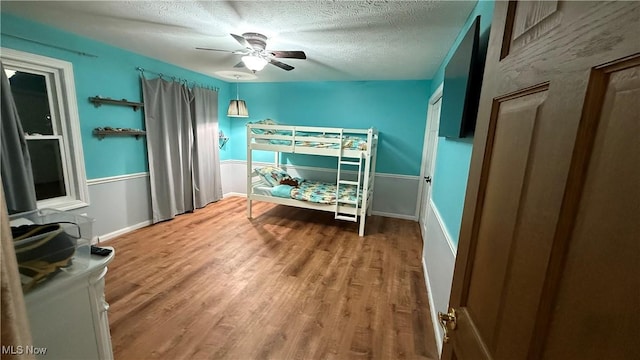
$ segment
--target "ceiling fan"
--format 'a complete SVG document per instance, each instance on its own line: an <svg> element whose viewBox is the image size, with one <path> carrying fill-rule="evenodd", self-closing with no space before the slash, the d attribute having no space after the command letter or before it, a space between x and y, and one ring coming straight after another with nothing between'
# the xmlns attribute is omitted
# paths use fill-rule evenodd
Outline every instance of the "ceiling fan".
<svg viewBox="0 0 640 360"><path fill-rule="evenodd" d="M245 67L254 72L262 70L267 63L274 65L284 70L289 71L294 69L294 67L275 59L279 58L306 59L306 54L302 51L286 51L266 50L267 37L263 34L251 32L248 32L241 35L229 34L239 43L246 48L234 51L218 49L197 47L196 49L203 50L226 52L239 55L243 55L242 61L235 65L236 68Z"/></svg>

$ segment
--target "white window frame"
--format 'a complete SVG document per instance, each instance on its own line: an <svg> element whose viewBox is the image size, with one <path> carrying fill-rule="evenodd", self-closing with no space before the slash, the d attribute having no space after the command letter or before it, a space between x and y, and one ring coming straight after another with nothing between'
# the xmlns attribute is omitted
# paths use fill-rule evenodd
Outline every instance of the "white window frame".
<svg viewBox="0 0 640 360"><path fill-rule="evenodd" d="M51 208L63 211L89 206L89 195L84 160L75 86L73 67L70 62L6 48L1 48L0 57L5 67L13 68L40 74L46 74L50 105L60 119L55 119L56 115L52 114L53 127L60 126L55 132L63 138L61 149L61 154L65 179L65 185L67 192L66 196L37 201L38 209Z"/></svg>

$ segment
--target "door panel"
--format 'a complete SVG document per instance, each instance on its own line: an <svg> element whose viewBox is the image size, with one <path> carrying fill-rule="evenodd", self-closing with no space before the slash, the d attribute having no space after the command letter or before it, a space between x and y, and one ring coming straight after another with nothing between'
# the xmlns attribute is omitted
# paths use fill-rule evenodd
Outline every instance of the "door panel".
<svg viewBox="0 0 640 360"><path fill-rule="evenodd" d="M562 18L562 13L558 8L559 6L558 1L546 0L539 0L535 1L528 1L510 5L513 13L511 28L507 27L507 36L504 43L506 47L502 54L502 58L509 54L509 50L516 52L530 43L536 40L557 26L560 22Z"/></svg>
<svg viewBox="0 0 640 360"><path fill-rule="evenodd" d="M640 180L639 176L640 98L638 69L640 4L636 2L497 2L489 45L450 303L458 315L458 325L451 335L452 346L445 346L442 358L475 359L575 358L584 359L624 358L640 352L637 340L640 335L639 294L640 279L629 276L640 273Z"/></svg>
<svg viewBox="0 0 640 360"><path fill-rule="evenodd" d="M496 320L504 313L506 302L512 303L509 294L519 298L530 294L515 294L503 293L514 266L525 260L529 255L519 250L528 239L519 238L519 230L523 222L531 220L524 217L527 213L527 207L535 204L513 194L518 194L529 185L532 174L529 163L544 137L533 138L540 113L548 95L547 86L540 86L535 90L513 95L503 100L495 101L497 106L494 129L483 214L480 224L478 236L478 246L469 291L468 309L474 316L476 326L485 334L492 334L485 339L489 347L496 342ZM495 249L504 249L504 251L495 251ZM544 262L544 258L536 259Z"/></svg>
<svg viewBox="0 0 640 360"><path fill-rule="evenodd" d="M598 70L594 77L605 79L592 81L589 91L596 94L590 103L595 114L601 114L591 123L585 124L585 137L594 137L580 151L590 157L583 189L583 196L579 202L567 258L560 283L545 354L546 358L589 358L630 359L638 356L638 340L640 336L640 316L637 309L640 302L640 196L638 189L640 182L640 55L631 60ZM565 346L565 342L574 343L586 342L589 346L570 348ZM605 88L604 101L599 101L600 94ZM576 177L584 178L582 173L576 173Z"/></svg>

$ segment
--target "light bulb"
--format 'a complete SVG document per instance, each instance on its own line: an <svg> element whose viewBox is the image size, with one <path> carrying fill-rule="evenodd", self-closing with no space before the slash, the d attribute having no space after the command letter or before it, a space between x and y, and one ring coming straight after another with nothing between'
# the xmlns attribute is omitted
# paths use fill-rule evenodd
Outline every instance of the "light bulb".
<svg viewBox="0 0 640 360"><path fill-rule="evenodd" d="M263 69L266 65L268 62L267 60L261 57L256 56L252 55L247 55L249 56L243 56L242 59L243 62L248 69L254 71L259 71Z"/></svg>

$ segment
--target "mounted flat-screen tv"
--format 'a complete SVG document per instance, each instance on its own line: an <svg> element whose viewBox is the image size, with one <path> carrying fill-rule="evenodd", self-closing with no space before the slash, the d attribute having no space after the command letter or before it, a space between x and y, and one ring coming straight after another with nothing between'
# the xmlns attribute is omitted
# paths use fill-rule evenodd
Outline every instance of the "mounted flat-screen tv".
<svg viewBox="0 0 640 360"><path fill-rule="evenodd" d="M473 134L477 114L484 62L479 56L479 44L480 16L477 16L462 40L445 68L441 113L439 131L439 137L462 138Z"/></svg>

